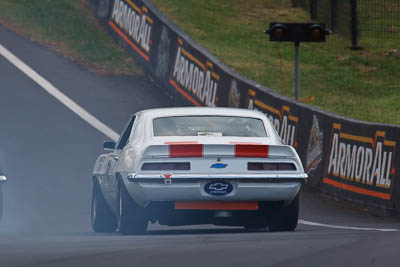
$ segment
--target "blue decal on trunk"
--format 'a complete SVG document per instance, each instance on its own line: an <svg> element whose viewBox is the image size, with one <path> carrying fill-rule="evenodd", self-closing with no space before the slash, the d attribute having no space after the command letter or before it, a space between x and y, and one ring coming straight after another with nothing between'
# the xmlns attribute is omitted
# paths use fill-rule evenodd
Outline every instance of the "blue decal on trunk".
<svg viewBox="0 0 400 267"><path fill-rule="evenodd" d="M229 164L219 163L214 163L216 164L212 164L210 168L215 168L219 169L226 168L226 166Z"/></svg>

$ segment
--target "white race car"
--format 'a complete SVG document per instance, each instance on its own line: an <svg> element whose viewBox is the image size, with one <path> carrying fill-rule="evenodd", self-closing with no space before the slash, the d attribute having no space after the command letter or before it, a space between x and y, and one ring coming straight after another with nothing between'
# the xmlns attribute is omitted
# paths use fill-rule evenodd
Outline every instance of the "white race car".
<svg viewBox="0 0 400 267"><path fill-rule="evenodd" d="M93 189L91 219L94 232L111 232L117 229L123 234L137 234L146 232L149 222L167 225L213 224L218 225L241 226L248 228L268 228L272 231L290 231L296 229L299 209L299 193L302 183L306 182L307 176L304 172L302 164L295 150L291 146L283 145L270 120L261 112L241 109L219 108L203 108L169 108L146 110L137 113L130 118L117 143L105 142L103 147L111 153L99 155L93 170Z"/></svg>

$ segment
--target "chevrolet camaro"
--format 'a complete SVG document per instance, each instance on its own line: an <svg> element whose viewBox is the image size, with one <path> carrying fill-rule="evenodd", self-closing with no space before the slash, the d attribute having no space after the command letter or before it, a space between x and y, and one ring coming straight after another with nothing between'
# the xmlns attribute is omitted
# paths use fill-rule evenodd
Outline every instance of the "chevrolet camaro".
<svg viewBox="0 0 400 267"><path fill-rule="evenodd" d="M300 160L294 148L283 144L269 119L261 112L242 109L196 107L181 107L144 110L132 115L117 142L105 142L104 147L109 153L100 155L95 162L92 175L93 185L91 216L92 227L95 232L112 232L118 229L121 234L138 234L147 232L149 222L172 226L184 225L211 224L226 226L241 226L247 229L268 229L272 231L291 231L295 229L298 221L300 188L307 178Z"/></svg>

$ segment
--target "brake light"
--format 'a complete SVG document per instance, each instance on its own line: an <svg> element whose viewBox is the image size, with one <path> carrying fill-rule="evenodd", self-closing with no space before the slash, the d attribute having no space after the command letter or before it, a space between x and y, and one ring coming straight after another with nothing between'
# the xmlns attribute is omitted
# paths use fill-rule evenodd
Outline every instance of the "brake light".
<svg viewBox="0 0 400 267"><path fill-rule="evenodd" d="M268 158L269 150L269 146L267 145L235 145L235 157L244 157L263 158Z"/></svg>
<svg viewBox="0 0 400 267"><path fill-rule="evenodd" d="M201 144L175 144L169 146L169 153L170 157L174 158L181 157L202 157L203 155L203 145Z"/></svg>
<svg viewBox="0 0 400 267"><path fill-rule="evenodd" d="M291 163L275 163L271 162L265 163L249 162L248 165L248 170L253 171L261 171L265 170L266 171L287 171L296 170L296 168L295 164Z"/></svg>
<svg viewBox="0 0 400 267"><path fill-rule="evenodd" d="M190 170L190 163L188 162L159 162L155 163L143 163L141 170L150 170L165 171Z"/></svg>

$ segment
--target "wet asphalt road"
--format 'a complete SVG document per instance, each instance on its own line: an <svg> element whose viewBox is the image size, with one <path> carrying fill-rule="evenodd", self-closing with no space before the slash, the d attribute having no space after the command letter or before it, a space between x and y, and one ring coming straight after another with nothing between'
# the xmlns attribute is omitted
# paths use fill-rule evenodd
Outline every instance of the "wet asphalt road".
<svg viewBox="0 0 400 267"><path fill-rule="evenodd" d="M102 144L107 138L64 106L21 72L0 56L0 147L6 156L5 161L9 181L4 188L5 207L4 220L0 227L0 266L216 266L399 266L398 259L400 233L338 229L300 224L295 232L272 233L267 231L247 231L240 228L228 228L211 226L169 227L151 225L149 234L144 236L121 236L117 234L94 234L90 227L91 169L98 154L102 153ZM0 43L84 108L117 132L121 130L130 114L145 108L166 107L174 105L169 98L142 77L103 77L90 73L73 63L39 45L29 41L0 26ZM400 229L400 222L393 218L372 216L309 193L303 193L301 201L301 219L320 223L359 227Z"/></svg>

